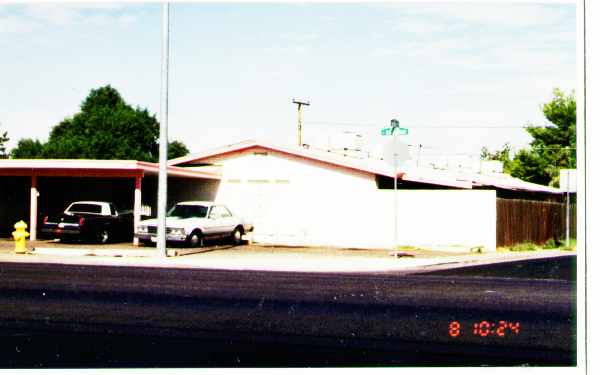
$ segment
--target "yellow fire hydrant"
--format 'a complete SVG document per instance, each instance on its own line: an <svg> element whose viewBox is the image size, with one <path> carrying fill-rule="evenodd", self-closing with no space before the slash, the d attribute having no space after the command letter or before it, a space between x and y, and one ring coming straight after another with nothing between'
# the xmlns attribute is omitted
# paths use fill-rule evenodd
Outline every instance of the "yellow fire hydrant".
<svg viewBox="0 0 600 375"><path fill-rule="evenodd" d="M26 231L27 225L22 219L14 225L15 230L12 234L15 241L15 247L14 252L18 254L25 254L27 249L26 248L26 238L29 237L29 233Z"/></svg>

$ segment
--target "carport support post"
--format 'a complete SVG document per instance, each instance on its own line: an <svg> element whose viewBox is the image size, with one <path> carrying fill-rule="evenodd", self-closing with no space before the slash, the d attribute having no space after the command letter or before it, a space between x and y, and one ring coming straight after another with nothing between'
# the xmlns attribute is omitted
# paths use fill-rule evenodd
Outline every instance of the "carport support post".
<svg viewBox="0 0 600 375"><path fill-rule="evenodd" d="M30 237L29 237L31 241L35 241L37 238L36 234L37 230L38 203L37 176L33 175L31 177L30 202Z"/></svg>
<svg viewBox="0 0 600 375"><path fill-rule="evenodd" d="M141 196L141 192L142 176L136 176L135 179L134 203L134 228L133 230L135 234L141 218L141 207L142 201ZM133 246L139 246L139 239L134 236L133 241Z"/></svg>

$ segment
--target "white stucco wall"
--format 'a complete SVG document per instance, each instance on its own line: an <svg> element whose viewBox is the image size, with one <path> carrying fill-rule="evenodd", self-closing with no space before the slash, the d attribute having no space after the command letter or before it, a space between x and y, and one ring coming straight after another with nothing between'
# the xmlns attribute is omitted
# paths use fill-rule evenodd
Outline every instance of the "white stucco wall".
<svg viewBox="0 0 600 375"><path fill-rule="evenodd" d="M255 155L253 150L221 160L223 177L215 199L227 204L233 211L252 220L255 225L254 242L290 245L330 246L358 248L391 248L393 244L394 211L392 190L378 190L373 176L369 174L330 166L272 152L265 155ZM397 228L399 245L457 247L485 246L487 251L495 251L496 227L496 208L495 191L471 190L398 190L399 219Z"/></svg>

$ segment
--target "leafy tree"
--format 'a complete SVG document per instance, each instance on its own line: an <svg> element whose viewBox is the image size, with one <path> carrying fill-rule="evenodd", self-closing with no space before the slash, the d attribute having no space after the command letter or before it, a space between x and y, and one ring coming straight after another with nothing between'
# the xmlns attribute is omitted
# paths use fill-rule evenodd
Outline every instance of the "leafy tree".
<svg viewBox="0 0 600 375"><path fill-rule="evenodd" d="M542 106L542 110L546 118L551 124L545 127L531 125L525 128L531 136L530 149L521 149L510 160L510 147L507 143L501 151L492 152L484 147L481 155L483 159L494 160L502 160L505 164L505 171L515 177L531 182L546 185L559 186L559 169L576 168L576 103L574 91L567 95L558 89L554 89L554 99Z"/></svg>
<svg viewBox="0 0 600 375"><path fill-rule="evenodd" d="M168 144L168 149L167 156L168 160L184 156L189 154L189 151L187 147L182 142L178 141L173 141Z"/></svg>
<svg viewBox="0 0 600 375"><path fill-rule="evenodd" d="M80 106L81 110L72 117L66 118L51 130L48 141L44 144L34 143L38 141L27 140L21 145L20 141L13 157L41 155L47 158L126 159L155 162L158 160L158 150L159 124L154 115L149 114L147 110L127 104L116 89L109 85L93 89ZM188 150L182 142L176 142L173 153L178 154Z"/></svg>
<svg viewBox="0 0 600 375"><path fill-rule="evenodd" d="M156 140L158 136L159 126L158 121L145 110L134 108L125 103L118 91L110 86L107 86L92 90L81 106L81 111L71 118L67 118L52 129L48 141L45 145L45 153L48 157L59 158L119 159L132 159L146 161L155 161L158 151Z"/></svg>
<svg viewBox="0 0 600 375"><path fill-rule="evenodd" d="M4 133L0 133L0 159L7 158L8 156L6 152L6 150L5 143L9 141L6 130Z"/></svg>
<svg viewBox="0 0 600 375"><path fill-rule="evenodd" d="M511 167L511 147L509 143L505 143L501 149L494 152L490 151L487 147L483 147L480 156L482 160L495 160L503 162L503 169L504 173L510 173Z"/></svg>
<svg viewBox="0 0 600 375"><path fill-rule="evenodd" d="M26 138L19 140L16 148L13 148L10 153L12 158L17 159L33 159L44 158L44 146L39 140L35 139Z"/></svg>

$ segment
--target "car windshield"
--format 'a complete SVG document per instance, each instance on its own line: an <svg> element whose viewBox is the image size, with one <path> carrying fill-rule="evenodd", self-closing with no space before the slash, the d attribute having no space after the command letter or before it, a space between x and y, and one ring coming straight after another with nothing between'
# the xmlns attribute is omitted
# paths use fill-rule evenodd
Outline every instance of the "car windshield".
<svg viewBox="0 0 600 375"><path fill-rule="evenodd" d="M102 212L102 206L97 204L92 204L76 203L78 204L73 204L68 208L68 212L87 213L98 213L98 214Z"/></svg>
<svg viewBox="0 0 600 375"><path fill-rule="evenodd" d="M167 216L171 217L186 218L198 217L202 218L207 216L208 207L199 205L176 205L168 212Z"/></svg>

